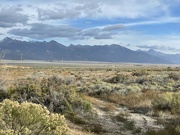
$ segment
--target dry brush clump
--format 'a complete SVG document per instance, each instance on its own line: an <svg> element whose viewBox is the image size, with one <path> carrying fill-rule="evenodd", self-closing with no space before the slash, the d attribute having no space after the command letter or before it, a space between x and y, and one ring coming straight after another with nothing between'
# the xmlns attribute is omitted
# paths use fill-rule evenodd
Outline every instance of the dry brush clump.
<svg viewBox="0 0 180 135"><path fill-rule="evenodd" d="M143 69L139 70L136 70L132 72L132 76L145 76L149 75L148 71Z"/></svg>
<svg viewBox="0 0 180 135"><path fill-rule="evenodd" d="M176 81L180 79L180 78L179 74L175 73L176 72L172 72L167 76L170 78Z"/></svg>
<svg viewBox="0 0 180 135"><path fill-rule="evenodd" d="M53 135L66 135L67 133L68 128L65 122L65 117L59 114L50 113L46 108L41 106L41 105L25 102L24 102L20 104L19 103L15 101L11 101L6 99L1 103L0 104L0 134L3 135L21 135L19 134L26 135Z"/></svg>

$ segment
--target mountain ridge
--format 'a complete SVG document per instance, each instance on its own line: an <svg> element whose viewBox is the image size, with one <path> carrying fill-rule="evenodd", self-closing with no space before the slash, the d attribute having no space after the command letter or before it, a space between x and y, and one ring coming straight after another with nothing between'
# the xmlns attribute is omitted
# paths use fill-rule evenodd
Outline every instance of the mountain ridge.
<svg viewBox="0 0 180 135"><path fill-rule="evenodd" d="M22 54L23 55L23 59L30 60L61 60L86 61L92 61L113 62L120 62L139 63L143 63L164 64L170 64L174 63L171 60L161 57L153 55L147 52L140 52L134 51L120 45L115 44L109 45L92 45L94 46L86 45L75 45L65 46L53 40L48 42L44 41L40 42L38 41L32 42L16 40L7 37L1 41L0 44L0 50L6 52L5 57L5 59L17 60L20 59L20 55Z"/></svg>
<svg viewBox="0 0 180 135"><path fill-rule="evenodd" d="M171 61L171 62L176 64L180 64L180 54L168 54L156 51L153 49L149 49L148 51L144 51L144 52L157 57L167 59L165 60Z"/></svg>

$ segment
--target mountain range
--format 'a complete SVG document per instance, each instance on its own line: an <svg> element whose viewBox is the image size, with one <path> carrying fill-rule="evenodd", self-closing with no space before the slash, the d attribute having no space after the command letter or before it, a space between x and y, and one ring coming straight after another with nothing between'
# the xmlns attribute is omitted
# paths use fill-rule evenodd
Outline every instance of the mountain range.
<svg viewBox="0 0 180 135"><path fill-rule="evenodd" d="M7 37L0 41L0 52L5 52L5 54L4 59L19 60L21 59L21 55L24 60L45 60L49 61L60 60L83 61L89 61L110 62L120 62L139 63L143 63L164 64L180 64L180 54L173 54L175 55L161 53L154 50L144 51L134 51L124 47L116 44L108 45L92 45L94 46L86 45L74 45L66 46L59 43L53 40L48 42L44 41L43 42L35 41L28 41L30 42L12 39L8 37Z"/></svg>
<svg viewBox="0 0 180 135"><path fill-rule="evenodd" d="M154 56L164 59L165 59L171 62L172 63L176 64L180 64L180 54L167 54L156 51L152 49L150 49L147 51L145 52L147 53Z"/></svg>

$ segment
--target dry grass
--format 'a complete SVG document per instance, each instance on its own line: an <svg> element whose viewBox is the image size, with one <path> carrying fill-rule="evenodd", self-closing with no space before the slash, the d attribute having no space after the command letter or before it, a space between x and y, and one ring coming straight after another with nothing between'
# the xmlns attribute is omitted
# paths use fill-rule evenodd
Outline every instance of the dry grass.
<svg viewBox="0 0 180 135"><path fill-rule="evenodd" d="M152 91L148 90L150 91L146 91L142 93L130 94L126 95L114 94L108 94L110 95L105 94L101 95L100 99L101 98L107 100L116 104L117 104L129 107L129 108L140 107L150 107L151 105L151 101L160 93L157 91Z"/></svg>

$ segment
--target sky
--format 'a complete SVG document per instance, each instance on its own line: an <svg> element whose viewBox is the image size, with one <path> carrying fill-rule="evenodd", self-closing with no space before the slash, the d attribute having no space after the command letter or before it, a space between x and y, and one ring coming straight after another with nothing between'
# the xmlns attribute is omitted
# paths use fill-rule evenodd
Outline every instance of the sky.
<svg viewBox="0 0 180 135"><path fill-rule="evenodd" d="M167 53L180 53L180 0L64 0L66 1L60 0L1 0L0 7L0 40L6 37L8 37L19 40L30 41L49 41L54 40L62 44L67 46L71 44L78 45L78 44L85 45L105 45L118 44L133 50L139 50L137 49L145 50L152 49Z"/></svg>

